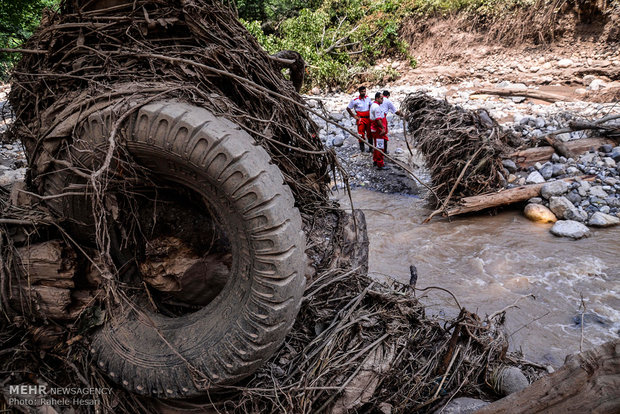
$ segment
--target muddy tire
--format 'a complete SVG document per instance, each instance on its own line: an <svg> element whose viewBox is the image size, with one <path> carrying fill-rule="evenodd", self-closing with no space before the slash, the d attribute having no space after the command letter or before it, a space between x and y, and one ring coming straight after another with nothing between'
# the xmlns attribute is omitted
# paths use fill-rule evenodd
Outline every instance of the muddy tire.
<svg viewBox="0 0 620 414"><path fill-rule="evenodd" d="M298 311L305 283L305 241L300 214L294 206L294 198L279 169L271 163L269 155L245 132L229 121L215 116L205 109L179 102L159 102L145 105L126 121L124 147L136 162L152 171L154 176L190 189L204 198L227 230L232 246L233 263L229 278L220 294L210 303L194 313L172 318L126 306L124 316L112 318L95 336L91 348L98 366L120 385L136 393L166 398L179 398L195 396L223 385L235 383L257 370L280 346L291 327ZM74 159L85 153L83 149L90 144L89 154L104 154L113 119L110 111L103 111L90 116L78 129L82 143L74 143ZM64 197L52 202L51 208L65 217L77 217L84 222L85 200ZM58 173L49 178L46 187L48 193L60 193L74 179L67 174Z"/></svg>

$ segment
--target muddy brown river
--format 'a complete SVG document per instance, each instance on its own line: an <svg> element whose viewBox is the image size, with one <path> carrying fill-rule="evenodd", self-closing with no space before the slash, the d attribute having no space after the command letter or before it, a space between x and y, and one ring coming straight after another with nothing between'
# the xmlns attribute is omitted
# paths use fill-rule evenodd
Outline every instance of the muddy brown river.
<svg viewBox="0 0 620 414"><path fill-rule="evenodd" d="M486 214L449 220L436 218L428 224L420 224L432 212L420 197L380 193L358 189L352 192L354 205L365 212L370 240L369 274L376 279L391 277L407 284L410 278L409 265L416 265L418 272L417 288L439 286L453 293L462 306L483 316L502 309L518 300L517 306L506 311L506 328L512 350L521 350L527 359L556 367L562 365L566 355L588 349L620 335L620 226L604 229L593 229L590 238L575 241L554 236L549 232L550 224L536 224L526 219L518 210L506 211L494 216ZM433 289L419 293L429 313L441 319L458 315L458 307L452 297L443 291ZM343 207L350 206L348 199L340 194L339 198ZM582 313L584 321L582 334Z"/></svg>

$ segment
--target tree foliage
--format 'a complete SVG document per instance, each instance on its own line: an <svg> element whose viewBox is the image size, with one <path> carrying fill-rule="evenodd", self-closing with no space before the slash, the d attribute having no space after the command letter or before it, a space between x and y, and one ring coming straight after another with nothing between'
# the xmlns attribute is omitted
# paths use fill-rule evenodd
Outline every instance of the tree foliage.
<svg viewBox="0 0 620 414"><path fill-rule="evenodd" d="M387 55L397 55L408 58L414 67L416 62L409 54L407 45L399 39L398 32L402 18L407 15L407 9L402 5L410 3L414 0L388 0L384 1L370 0L323 0L315 7L306 7L292 11L293 16L281 19L278 23L275 33L265 33L261 20L242 20L248 29L252 32L267 51L271 53L285 49L291 49L301 53L308 65L307 86L323 85L334 85L347 86L352 83L364 80L376 80L395 77L396 73L391 69L376 71L369 69L375 62L377 58Z"/></svg>
<svg viewBox="0 0 620 414"><path fill-rule="evenodd" d="M12 48L19 47L33 32L39 24L41 17L41 11L46 7L56 7L60 0L2 0L0 3L0 48ZM5 77L8 70L11 65L17 57L16 54L0 53L0 79Z"/></svg>

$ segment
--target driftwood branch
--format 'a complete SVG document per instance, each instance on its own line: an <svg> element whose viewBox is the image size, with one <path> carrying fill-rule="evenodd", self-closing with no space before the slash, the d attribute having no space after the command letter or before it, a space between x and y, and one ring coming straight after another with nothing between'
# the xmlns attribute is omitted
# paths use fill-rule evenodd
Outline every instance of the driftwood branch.
<svg viewBox="0 0 620 414"><path fill-rule="evenodd" d="M532 184L502 190L497 192L462 198L457 206L450 208L447 212L447 217L479 211L490 208L508 205L525 201L531 198L539 196L541 188L546 183ZM581 178L586 181L591 181L595 178L592 176L582 176ZM563 181L572 182L576 178L567 178Z"/></svg>
<svg viewBox="0 0 620 414"><path fill-rule="evenodd" d="M574 99L562 95L551 93L534 90L526 90L506 88L497 89L493 88L486 89L479 89L473 92L472 95L480 95L484 94L502 96L517 96L533 98L549 102L566 101L574 101Z"/></svg>

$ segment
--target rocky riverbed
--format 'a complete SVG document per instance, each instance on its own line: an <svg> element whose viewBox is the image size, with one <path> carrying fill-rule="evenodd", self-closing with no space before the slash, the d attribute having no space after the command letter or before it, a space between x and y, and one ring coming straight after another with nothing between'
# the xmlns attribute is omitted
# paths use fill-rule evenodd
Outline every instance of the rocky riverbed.
<svg viewBox="0 0 620 414"><path fill-rule="evenodd" d="M534 221L546 220L559 221L551 230L555 235L578 238L590 235L587 226L605 227L620 223L620 146L606 144L569 159L555 154L546 162L540 162L526 169L519 169L514 161L507 158L503 163L506 188L529 184L544 184L542 196L531 199L528 203L542 206L536 211L547 210L544 214L525 214ZM550 103L520 96L499 97L495 95L475 93L481 89L537 91L538 87L504 80L494 83L472 79L448 86L435 82L415 86L394 84L369 87L369 95L385 89L390 90L392 100L397 107L409 93L421 90L438 99L447 99L450 103L469 110L484 109L506 129L521 137L524 142L535 141L540 137L567 127L571 121L590 121L607 116L620 115L619 102L597 103L575 100ZM362 187L377 191L416 194L421 193L421 186L393 163L387 160L388 170L377 171L373 168L371 154L360 154L356 138L346 130L355 131L354 120L345 112L346 105L356 94L333 93L322 95L307 95L308 103L315 109L322 108L330 120L341 125L340 129L320 118L315 118L321 129L320 137L325 144L335 150L348 173L349 182L354 187ZM409 152L405 138L403 121L391 114L387 117L390 131L389 155L419 167L423 162L415 152ZM555 138L567 142L597 135L595 130L560 133ZM605 123L608 127L620 128L620 117ZM416 169L423 181L429 180L423 169ZM571 93L569 88L564 92Z"/></svg>

